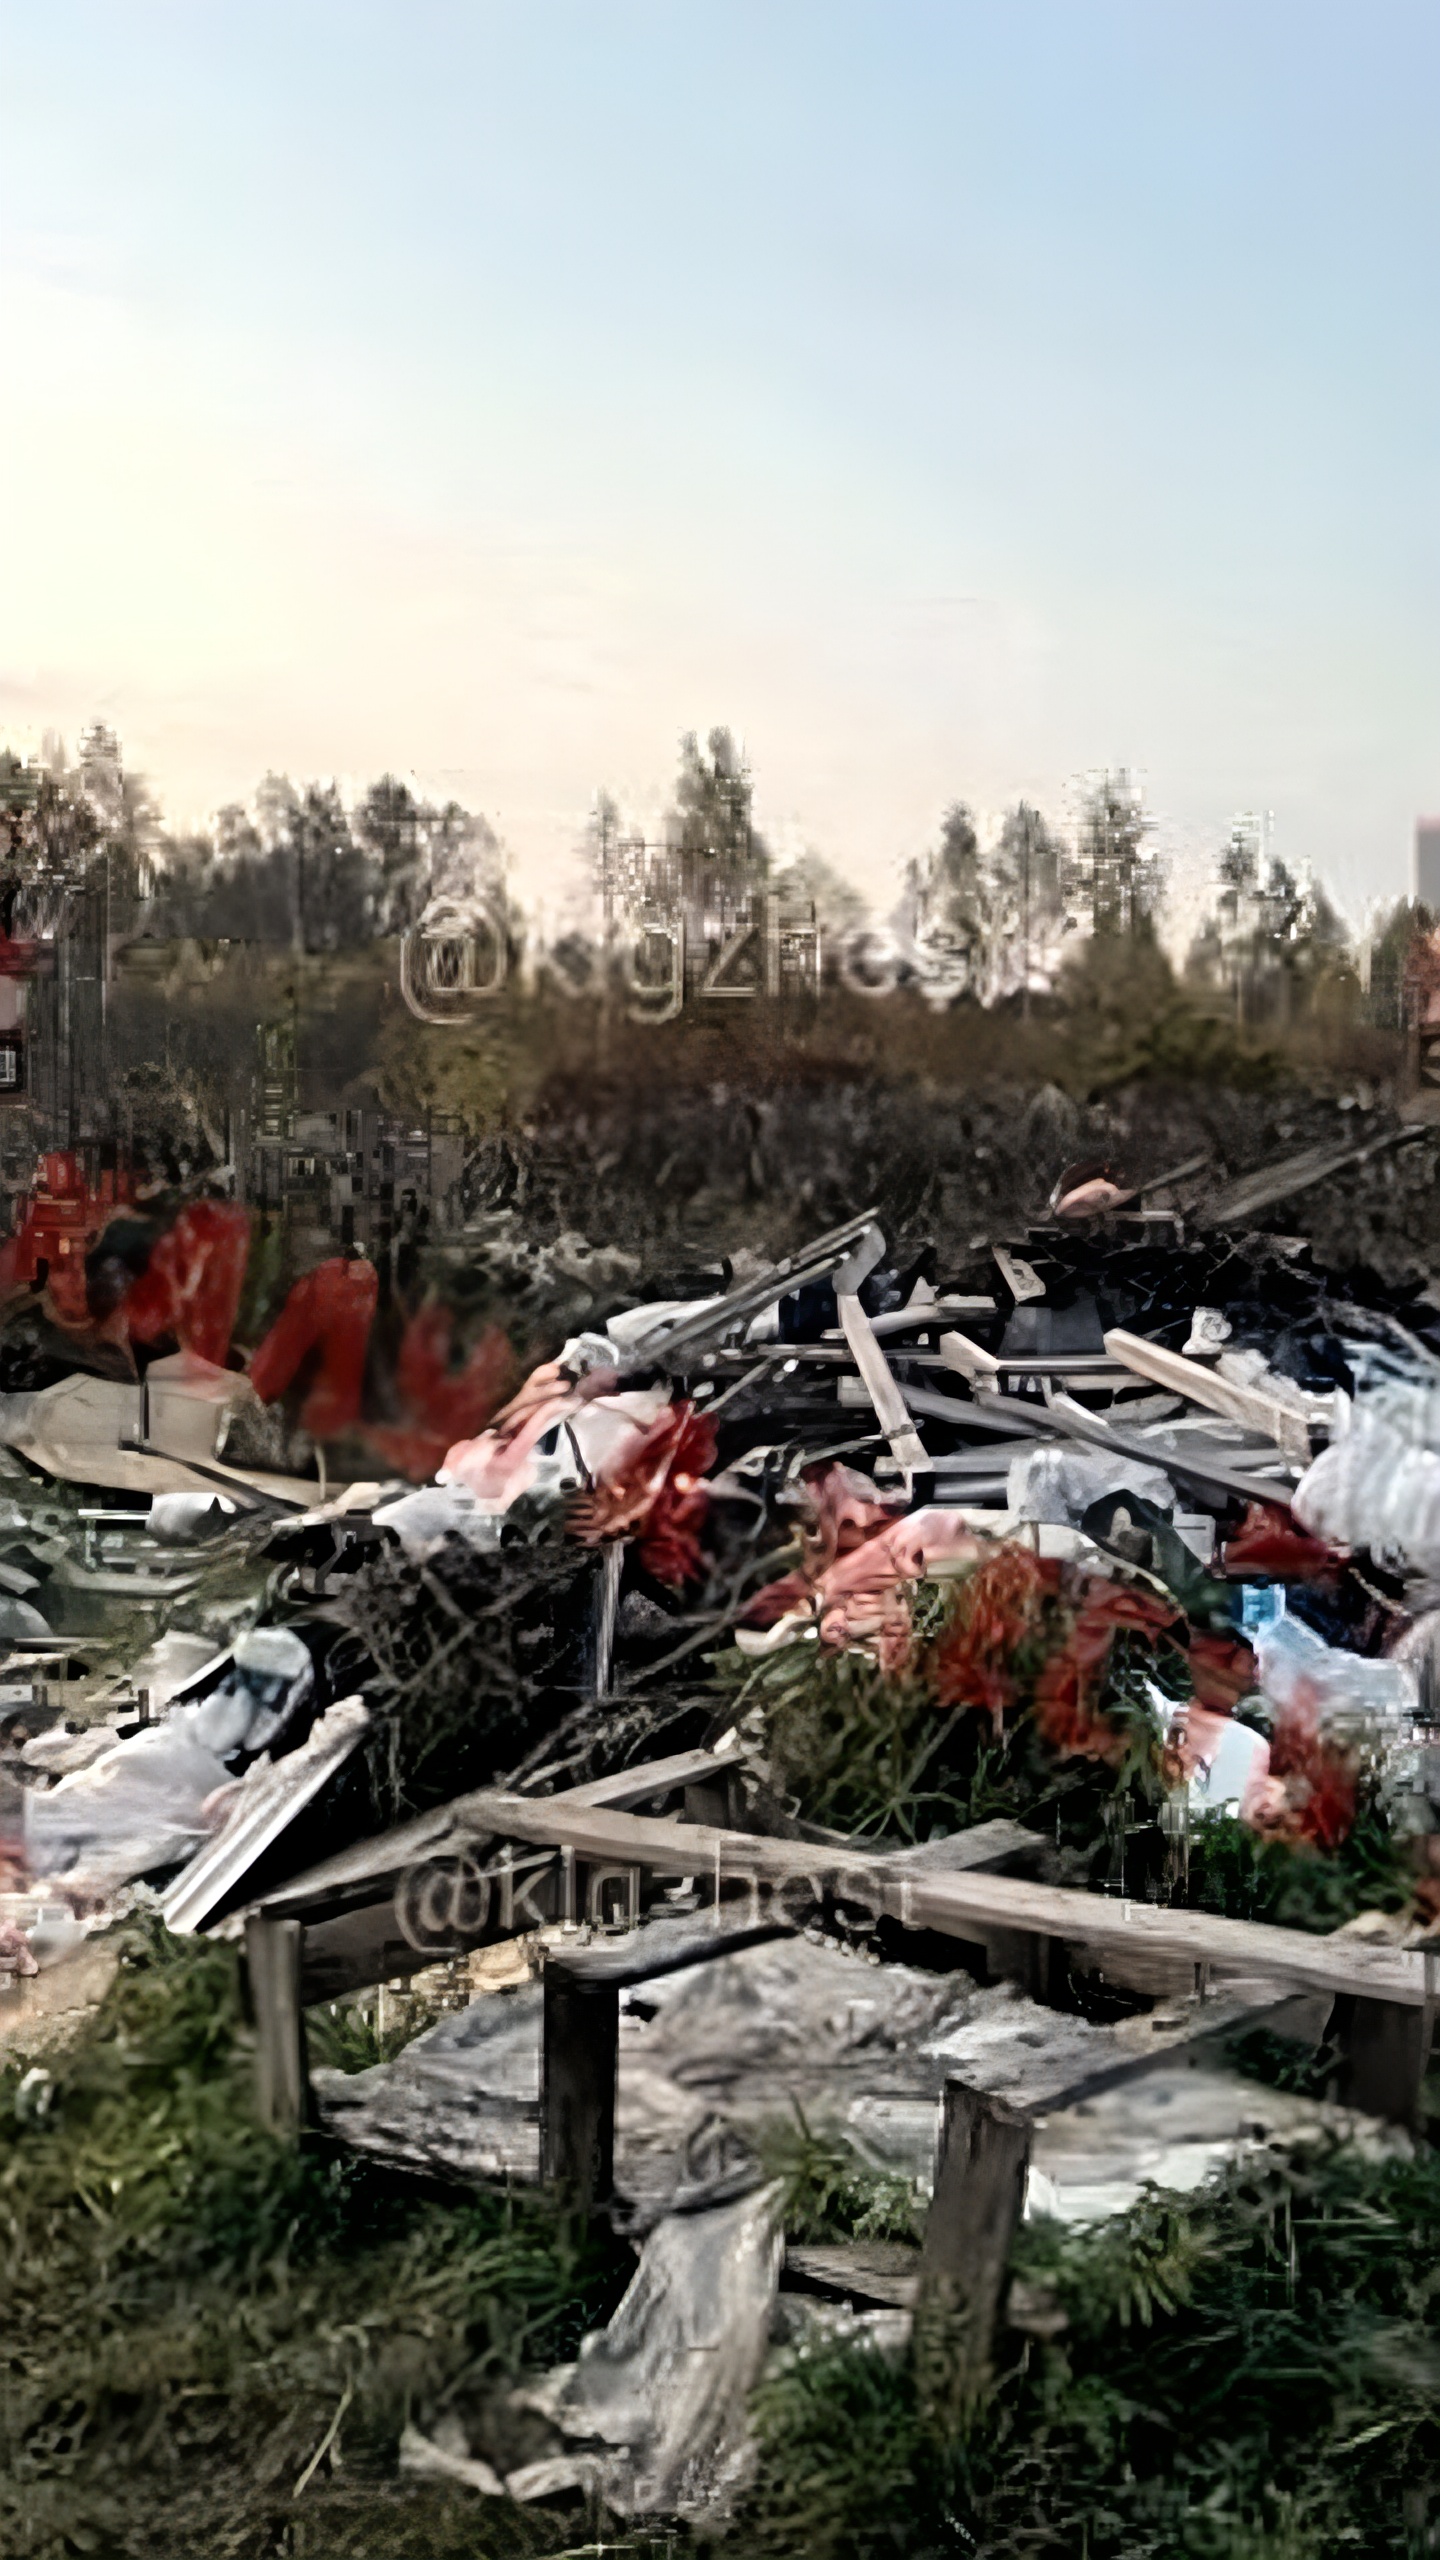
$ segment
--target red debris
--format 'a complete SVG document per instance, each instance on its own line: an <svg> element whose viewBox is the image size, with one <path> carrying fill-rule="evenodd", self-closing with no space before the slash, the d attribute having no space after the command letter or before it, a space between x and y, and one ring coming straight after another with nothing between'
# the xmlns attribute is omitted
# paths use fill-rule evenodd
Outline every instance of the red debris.
<svg viewBox="0 0 1440 2560"><path fill-rule="evenodd" d="M397 1354L395 1385L402 1418L397 1424L367 1424L364 1436L387 1463L416 1483L434 1477L455 1442L475 1436L491 1421L513 1384L516 1364L510 1342L501 1328L492 1325L474 1346L464 1367L452 1373L449 1363L454 1323L449 1309L433 1301L408 1317Z"/></svg>
<svg viewBox="0 0 1440 2560"><path fill-rule="evenodd" d="M1231 1713L1240 1699L1253 1693L1259 1686L1259 1670L1249 1644L1243 1638L1190 1631L1187 1647L1194 1694L1202 1706L1225 1716Z"/></svg>
<svg viewBox="0 0 1440 2560"><path fill-rule="evenodd" d="M716 1460L716 1428L688 1402L680 1402L660 1415L621 1465L573 1503L569 1517L573 1532L591 1545L627 1532L635 1538L638 1561L656 1579L674 1587L698 1578L703 1566L701 1538L709 1510L709 1492L704 1480Z"/></svg>
<svg viewBox="0 0 1440 2560"><path fill-rule="evenodd" d="M289 1388L313 1356L316 1365L299 1411L299 1425L317 1439L336 1438L359 1419L367 1348L378 1295L378 1274L368 1260L335 1258L322 1262L293 1285L280 1315L255 1352L250 1365L250 1378L263 1402L274 1402Z"/></svg>
<svg viewBox="0 0 1440 2560"><path fill-rule="evenodd" d="M1288 1513L1270 1504L1251 1502L1240 1528L1222 1549L1225 1572L1241 1578L1310 1579L1332 1575L1344 1560L1344 1553L1298 1528Z"/></svg>
<svg viewBox="0 0 1440 2560"><path fill-rule="evenodd" d="M123 1317L131 1339L146 1343L173 1335L180 1347L219 1367L227 1361L250 1247L250 1216L240 1204L200 1199L187 1205L154 1243L147 1266L130 1287L123 1302Z"/></svg>
<svg viewBox="0 0 1440 2560"><path fill-rule="evenodd" d="M1041 1637L1046 1600L1059 1590L1059 1566L1039 1560L1028 1547L1007 1542L981 1561L959 1586L952 1615L933 1650L930 1667L938 1702L945 1707L981 1707L988 1711L998 1728L1016 1696L1017 1656Z"/></svg>
<svg viewBox="0 0 1440 2560"><path fill-rule="evenodd" d="M1184 1622L1171 1604L1133 1587L1093 1577L1086 1584L1083 1600L1067 1641L1044 1666L1035 1687L1034 1710L1040 1732L1061 1758L1080 1756L1118 1764L1127 1750L1127 1734L1099 1703L1113 1638L1121 1632L1138 1634L1151 1643L1183 1643Z"/></svg>
<svg viewBox="0 0 1440 2560"><path fill-rule="evenodd" d="M54 1313L60 1323L77 1328L90 1325L85 1266L87 1253L118 1206L127 1205L134 1196L128 1175L105 1172L93 1191L88 1184L79 1158L70 1151L55 1151L41 1156L35 1183L15 1231L0 1246L0 1289L36 1286L43 1274Z"/></svg>

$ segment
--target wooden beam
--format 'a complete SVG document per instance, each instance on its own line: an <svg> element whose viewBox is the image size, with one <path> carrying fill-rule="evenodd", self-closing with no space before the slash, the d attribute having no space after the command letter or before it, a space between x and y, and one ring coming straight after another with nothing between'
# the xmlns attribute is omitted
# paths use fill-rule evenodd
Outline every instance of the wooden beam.
<svg viewBox="0 0 1440 2560"><path fill-rule="evenodd" d="M1311 1454L1309 1427L1304 1414L1263 1391L1218 1376L1199 1362L1117 1327L1104 1333L1105 1349L1130 1371L1233 1421L1268 1433L1290 1462L1308 1466Z"/></svg>
<svg viewBox="0 0 1440 2560"><path fill-rule="evenodd" d="M932 2412L953 2426L962 2420L989 2382L999 2303L1014 2236L1022 2213L1033 2132L1032 2116L1002 2098L952 2077L945 2089L934 2192L922 2244L917 2332L921 2387Z"/></svg>
<svg viewBox="0 0 1440 2560"><path fill-rule="evenodd" d="M619 1987L612 1979L588 1977L582 1962L557 1950L550 1954L543 1972L543 2025L540 2118L540 2178L576 2210L586 2214L609 2201L613 2187L614 2137L619 2021Z"/></svg>
<svg viewBox="0 0 1440 2560"><path fill-rule="evenodd" d="M308 2092L301 1985L303 1926L299 1920L252 1915L245 1923L245 1947L250 1996L256 2024L256 2105L260 2121L270 2132L289 2140L297 2136L307 2116Z"/></svg>
<svg viewBox="0 0 1440 2560"><path fill-rule="evenodd" d="M931 1929L970 1941L995 1926L1086 1945L1122 1960L1128 1952L1183 1960L1194 1966L1419 2007L1427 2001L1425 1962L1421 1953L1364 1942L1342 1934L1319 1936L1186 1908L1161 1906L984 1872L929 1873L872 1850L784 1840L717 1827L479 1789L438 1813L293 1880L265 1899L270 1916L319 1914L337 1887L355 1888L363 1879L397 1881L413 1862L455 1854L492 1840L567 1848L582 1862L638 1868L666 1876L696 1876L777 1896L785 1886L860 1903L910 1929Z"/></svg>
<svg viewBox="0 0 1440 2560"><path fill-rule="evenodd" d="M543 1967L540 2177L579 2211L588 2212L606 2203L612 2193L620 1994L622 1989L792 1932L781 1923L737 1928L663 1920L607 1944L549 1950Z"/></svg>
<svg viewBox="0 0 1440 2560"><path fill-rule="evenodd" d="M1433 2022L1429 2004L1416 2008L1384 2000L1343 1996L1336 2004L1331 2031L1342 2055L1337 2095L1342 2103L1420 2131L1422 2086L1429 2063Z"/></svg>

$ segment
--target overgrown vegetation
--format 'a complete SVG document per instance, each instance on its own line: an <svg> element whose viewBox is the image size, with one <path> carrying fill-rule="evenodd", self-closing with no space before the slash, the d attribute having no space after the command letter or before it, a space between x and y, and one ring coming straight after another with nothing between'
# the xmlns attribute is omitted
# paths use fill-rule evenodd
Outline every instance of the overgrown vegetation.
<svg viewBox="0 0 1440 2560"><path fill-rule="evenodd" d="M1056 1880L1200 1907L1233 1917L1324 1933L1366 1910L1403 1911L1414 1898L1414 1864L1386 1818L1372 1771L1359 1771L1354 1824L1338 1846L1322 1849L1305 1840L1264 1836L1223 1812L1167 1828L1173 1786L1155 1699L1189 1695L1188 1665L1178 1645L1154 1646L1154 1629L1118 1622L1090 1684L1070 1677L1065 1649L1084 1643L1085 1609L1071 1621L1050 1595L997 1598L997 1577L1009 1549L946 1587L922 1585L908 1597L915 1636L905 1663L884 1668L866 1653L797 1642L755 1662L733 1651L716 1658L716 1678L732 1709L756 1719L777 1787L806 1819L860 1837L912 1843L1001 1816L1022 1822L1046 1841Z"/></svg>
<svg viewBox="0 0 1440 2560"><path fill-rule="evenodd" d="M565 2543L564 2518L478 2504L468 2493L396 2482L394 2450L407 2415L421 2424L533 2363L572 2353L582 2331L607 2315L629 2267L533 2197L428 2193L416 2183L318 2147L286 2148L262 2133L250 2113L248 2044L233 1951L127 1925L118 1980L89 2033L66 2054L0 2073L0 2241L4 2254L0 2365L0 2549L22 2560L54 2560L81 2551L169 2560L337 2555L530 2554Z"/></svg>
<svg viewBox="0 0 1440 2560"><path fill-rule="evenodd" d="M1229 1916L1322 1933L1341 1926L1364 1910L1400 1911L1411 1901L1416 1877L1404 1844L1391 1830L1372 1791L1362 1794L1353 1828L1343 1842L1330 1852L1263 1838L1231 1816L1213 1813L1195 1827L1185 1899Z"/></svg>
<svg viewBox="0 0 1440 2560"><path fill-rule="evenodd" d="M333 1676L364 1684L376 1714L366 1753L374 1813L382 1824L488 1781L538 1737L550 1733L581 1695L593 1559L554 1521L541 1518L495 1553L480 1555L453 1537L430 1562L419 1567L389 1545L368 1557L364 1569L339 1581L331 1610L347 1630Z"/></svg>
<svg viewBox="0 0 1440 2560"><path fill-rule="evenodd" d="M518 2560L592 2544L600 2522L397 2475L397 2440L408 2417L428 2432L452 2409L473 2411L526 2365L564 2356L613 2305L629 2267L534 2198L439 2193L317 2146L288 2149L261 2133L247 2107L249 2054L234 1954L128 1923L115 1985L91 2031L66 2053L0 2073L0 2165L6 2318L0 2331L0 2547L20 2560L70 2560L70 2554L252 2560ZM1255 2160L1192 2200L1154 2196L1094 2232L1026 2225L1013 2259L1029 2330L1003 2333L995 2391L958 2437L939 2425L909 2363L854 2347L801 2350L771 2374L756 2398L762 2462L752 2498L727 2546L739 2560L919 2560L965 2550L1004 2560L1051 2552L1097 2560L1324 2560L1434 2551L1440 2539L1440 2155L1367 2157L1352 2145ZM913 2237L910 2191L800 2118L774 2132L767 2165L787 2181L786 2227L796 2240ZM643 2533L606 2544L642 2560L687 2542Z"/></svg>
<svg viewBox="0 0 1440 2560"><path fill-rule="evenodd" d="M1022 2230L1014 2268L1049 2311L1050 2338L1011 2336L1010 2359L968 2434L948 2441L928 2426L909 2367L852 2347L803 2353L762 2388L757 2406L765 2445L760 2481L735 2549L749 2560L901 2560L971 2552L996 2560L1051 2553L1094 2560L1319 2560L1387 2560L1440 2548L1440 2161L1433 2152L1376 2162L1349 2148L1303 2151L1242 2168L1192 2202L1154 2195L1114 2222L1081 2234L1040 2222Z"/></svg>
<svg viewBox="0 0 1440 2560"><path fill-rule="evenodd" d="M782 2222L786 2237L798 2243L818 2244L848 2240L911 2241L917 2238L918 2199L912 2182L901 2174L873 2169L844 2137L811 2126L797 2105L793 2120L773 2125L760 2149L766 2176L783 2181Z"/></svg>

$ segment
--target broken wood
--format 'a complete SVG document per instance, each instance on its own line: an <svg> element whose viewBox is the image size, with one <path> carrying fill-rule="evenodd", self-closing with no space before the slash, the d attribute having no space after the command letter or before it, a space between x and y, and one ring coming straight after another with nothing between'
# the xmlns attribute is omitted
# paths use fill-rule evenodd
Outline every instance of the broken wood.
<svg viewBox="0 0 1440 2560"><path fill-rule="evenodd" d="M930 1476L932 1465L903 1395L857 1295L862 1282L884 1254L884 1238L879 1227L868 1226L834 1276L837 1311L847 1345L909 1492L918 1476Z"/></svg>
<svg viewBox="0 0 1440 2560"><path fill-rule="evenodd" d="M951 2427L959 2424L989 2383L1000 2300L1014 2237L1023 2209L1033 2132L1032 2117L1000 2097L953 2077L947 2084L943 2103L934 2189L921 2252L917 2342L922 2388L933 2414Z"/></svg>
<svg viewBox="0 0 1440 2560"><path fill-rule="evenodd" d="M1311 1453L1309 1430L1304 1415L1271 1395L1217 1376L1205 1365L1120 1328L1113 1328L1104 1335L1106 1350L1133 1372L1222 1416L1266 1433L1293 1464L1308 1465Z"/></svg>
<svg viewBox="0 0 1440 2560"><path fill-rule="evenodd" d="M450 1806L297 1877L265 1899L270 1916L321 1914L345 1897L373 1901L375 1882L398 1883L413 1864L507 1842L567 1851L582 1865L640 1869L656 1876L706 1878L778 1908L786 1891L864 1903L880 1918L973 1941L992 1927L1085 1944L1123 1962L1128 1951L1183 1960L1224 1972L1422 2007L1427 1999L1425 1961L1420 1953L1366 1942L1341 1933L1323 1936L1176 1906L1167 1907L984 1872L927 1873L883 1852L789 1840L682 1821L479 1789ZM502 1934L527 1923L507 1918Z"/></svg>
<svg viewBox="0 0 1440 2560"><path fill-rule="evenodd" d="M613 2184L615 2103L619 2026L619 1985L587 1973L583 1956L554 1951L546 1963L543 1978L543 2028L540 2116L540 2178L576 2210L586 2214L609 2200Z"/></svg>
<svg viewBox="0 0 1440 2560"><path fill-rule="evenodd" d="M252 1915L245 1923L245 1949L250 1998L256 2024L255 2083L257 2113L264 2128L283 2139L297 2138L308 2112L308 2086L301 1987L303 1924L297 1919Z"/></svg>

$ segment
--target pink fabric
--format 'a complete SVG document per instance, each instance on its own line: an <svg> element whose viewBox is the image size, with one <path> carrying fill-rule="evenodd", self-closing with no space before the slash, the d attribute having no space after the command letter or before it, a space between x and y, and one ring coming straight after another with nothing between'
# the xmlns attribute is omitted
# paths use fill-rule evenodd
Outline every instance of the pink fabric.
<svg viewBox="0 0 1440 2560"><path fill-rule="evenodd" d="M618 1372L596 1369L572 1384L555 1361L538 1367L487 1430L448 1449L440 1474L441 1480L465 1484L488 1508L505 1509L534 1483L536 1446L558 1422L574 1425L583 1463L594 1482L606 1482L629 1466L655 1419L655 1399L648 1393L618 1393Z"/></svg>
<svg viewBox="0 0 1440 2560"><path fill-rule="evenodd" d="M888 1669L900 1668L908 1652L912 1630L906 1588L948 1566L977 1561L993 1544L967 1527L954 1511L932 1506L891 1521L837 1556L817 1574L794 1573L759 1593L746 1616L752 1624L773 1626L783 1619L818 1621L820 1642L831 1649L863 1645Z"/></svg>

